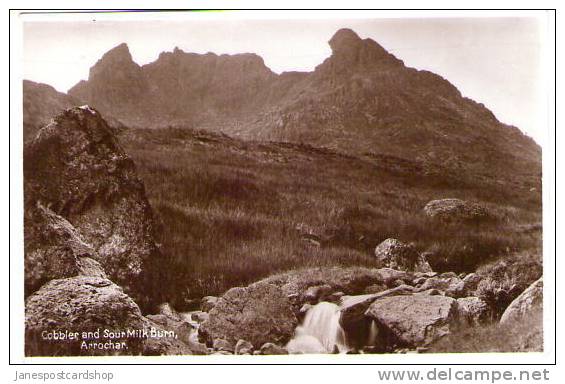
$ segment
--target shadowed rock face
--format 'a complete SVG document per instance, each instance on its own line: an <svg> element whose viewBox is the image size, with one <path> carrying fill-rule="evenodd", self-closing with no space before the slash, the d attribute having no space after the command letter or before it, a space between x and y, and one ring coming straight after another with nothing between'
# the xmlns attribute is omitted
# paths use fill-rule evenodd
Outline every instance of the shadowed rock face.
<svg viewBox="0 0 565 384"><path fill-rule="evenodd" d="M50 280L80 275L106 277L102 266L94 259L98 258L95 251L91 245L86 243L80 234L68 221L37 202L36 206L29 206L25 209L24 216L25 239L24 243L25 251L24 269L25 277L25 297L38 290L44 284Z"/></svg>
<svg viewBox="0 0 565 384"><path fill-rule="evenodd" d="M37 135L24 149L24 189L26 213L26 251L44 247L49 240L44 238L43 227L33 212L39 204L66 220L75 228L81 239L92 247L94 254L87 250L78 252L89 254L102 265L109 278L117 283L143 307L147 307L159 300L159 280L153 267L159 256L153 238L152 213L144 192L144 186L137 177L133 161L125 154L105 121L98 112L87 107L75 107L56 116L52 123L41 129ZM34 283L31 279L26 286L32 290L45 278L62 277L46 273ZM26 253L26 260L36 259L37 254ZM74 275L70 270L65 269L64 275Z"/></svg>

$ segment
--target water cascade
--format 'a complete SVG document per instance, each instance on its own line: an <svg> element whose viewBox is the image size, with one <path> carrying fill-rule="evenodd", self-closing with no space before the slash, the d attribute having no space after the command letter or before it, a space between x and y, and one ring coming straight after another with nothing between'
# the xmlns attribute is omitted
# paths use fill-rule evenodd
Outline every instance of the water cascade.
<svg viewBox="0 0 565 384"><path fill-rule="evenodd" d="M296 328L294 337L289 342L286 347L290 353L346 353L349 349L346 343L345 333L339 322L340 316L340 307L335 304L327 302L320 302L307 311L302 324Z"/></svg>

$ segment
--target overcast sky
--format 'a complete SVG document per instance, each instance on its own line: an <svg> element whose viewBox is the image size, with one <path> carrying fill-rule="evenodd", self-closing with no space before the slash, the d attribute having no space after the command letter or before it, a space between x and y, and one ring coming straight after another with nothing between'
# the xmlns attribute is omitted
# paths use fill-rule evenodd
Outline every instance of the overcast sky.
<svg viewBox="0 0 565 384"><path fill-rule="evenodd" d="M430 70L444 77L458 87L462 94L486 105L502 122L515 125L539 142L547 128L543 124L546 109L543 84L540 80L541 26L536 18L492 18L432 18L313 20L220 20L148 21L28 21L24 23L24 78L54 86L58 90L64 92L82 79L87 79L89 69L106 51L123 42L127 43L134 60L140 65L155 61L161 51L170 51L176 46L187 52L228 54L250 52L259 54L271 70L278 73L291 70L310 71L332 53L327 43L337 29L346 27L354 30L363 38L370 37L411 67Z"/></svg>

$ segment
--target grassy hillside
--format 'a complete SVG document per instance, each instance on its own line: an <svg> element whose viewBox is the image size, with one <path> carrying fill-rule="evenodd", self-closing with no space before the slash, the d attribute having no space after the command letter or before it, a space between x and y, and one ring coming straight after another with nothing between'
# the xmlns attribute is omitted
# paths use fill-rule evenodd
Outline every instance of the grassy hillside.
<svg viewBox="0 0 565 384"><path fill-rule="evenodd" d="M432 267L437 270L472 271L480 265L507 258L541 262L541 192L516 179L512 187L479 175L451 171L440 166L376 154L361 154L357 157L297 144L245 142L220 135L184 129L142 130L129 129L120 133L120 140L136 163L159 224L159 239L165 256L164 265L168 272L168 300L180 308L188 306L190 299L219 294L234 286L243 285L274 273L307 266L334 265L374 266L373 249L385 238L394 237L406 242L414 242L420 251L429 251ZM440 223L425 216L421 210L430 199L454 197L483 203L493 214L489 221L461 223Z"/></svg>

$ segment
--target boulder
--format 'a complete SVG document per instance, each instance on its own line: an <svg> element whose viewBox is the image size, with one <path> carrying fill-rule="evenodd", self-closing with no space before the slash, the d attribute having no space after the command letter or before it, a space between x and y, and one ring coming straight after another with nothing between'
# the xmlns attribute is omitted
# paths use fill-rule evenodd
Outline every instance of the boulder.
<svg viewBox="0 0 565 384"><path fill-rule="evenodd" d="M260 351L262 355L287 355L288 353L287 349L284 348L273 343L266 343L261 346Z"/></svg>
<svg viewBox="0 0 565 384"><path fill-rule="evenodd" d="M166 303L163 303L158 306L158 310L159 314L163 315L170 319L172 319L176 321L183 321L183 319L182 315L172 308L172 307L169 303L165 302Z"/></svg>
<svg viewBox="0 0 565 384"><path fill-rule="evenodd" d="M402 285L397 287L374 294L370 294L351 296L346 296L342 299L342 303L340 313L340 324L346 334L349 345L359 348L363 347L364 342L368 339L372 320L364 314L373 302L384 297L402 295L410 295L414 291L413 287L406 285Z"/></svg>
<svg viewBox="0 0 565 384"><path fill-rule="evenodd" d="M488 323L491 320L492 312L488 304L478 297L465 297L457 299L457 305L460 323L461 322L471 326L475 326Z"/></svg>
<svg viewBox="0 0 565 384"><path fill-rule="evenodd" d="M380 243L375 249L375 256L379 265L382 267L386 267L406 271L430 272L431 268L423 256L419 254L415 247L411 244L406 244L394 238L389 238Z"/></svg>
<svg viewBox="0 0 565 384"><path fill-rule="evenodd" d="M365 315L375 320L380 330L392 335L398 344L412 347L425 346L448 334L451 327L457 325L457 302L452 298L441 296L416 295L408 296L389 296L374 301L365 313Z"/></svg>
<svg viewBox="0 0 565 384"><path fill-rule="evenodd" d="M209 312L216 304L218 300L218 298L214 296L206 296L202 298L201 303L201 311L205 312Z"/></svg>
<svg viewBox="0 0 565 384"><path fill-rule="evenodd" d="M27 356L131 355L180 354L191 354L191 350L186 345L170 335L163 337L125 337L122 332L148 330L152 329L162 331L158 325L143 317L137 304L118 286L106 278L87 276L77 276L64 279L52 280L26 299L25 311L25 352ZM45 339L45 334L55 335L74 334L78 337ZM89 346L89 342L110 343L105 349ZM97 331L101 332L98 336L90 339L83 337L83 332L90 332L94 335ZM104 328L115 333L120 337L112 337L103 333Z"/></svg>
<svg viewBox="0 0 565 384"><path fill-rule="evenodd" d="M464 288L466 293L468 294L476 291L480 282L482 278L481 276L476 273L470 273L463 278Z"/></svg>
<svg viewBox="0 0 565 384"><path fill-rule="evenodd" d="M125 153L119 144L112 130L96 110L86 106L71 108L56 116L51 123L41 129L37 134L24 148L24 190L26 211L40 204L68 221L84 241L96 252L91 254L102 266L110 279L118 284L144 308L152 307L158 303L162 286L156 266L159 256L154 242L152 213L144 191L144 186L137 176L134 163ZM27 228L33 225L34 216L29 216ZM49 246L49 239L38 238ZM29 258L43 256L25 254Z"/></svg>
<svg viewBox="0 0 565 384"><path fill-rule="evenodd" d="M199 323L201 323L205 321L209 318L209 314L206 312L200 311L196 311L191 313L191 318L194 322Z"/></svg>
<svg viewBox="0 0 565 384"><path fill-rule="evenodd" d="M390 268L381 268L376 270L380 277L380 281L388 287L392 287L396 281L401 280L405 282L406 284L410 284L413 279L413 275L409 272L397 270Z"/></svg>
<svg viewBox="0 0 565 384"><path fill-rule="evenodd" d="M413 280L412 281L412 285L417 286L418 286L424 283L427 279L426 277L418 277Z"/></svg>
<svg viewBox="0 0 565 384"><path fill-rule="evenodd" d="M489 217L488 211L481 205L454 198L447 198L445 199L433 200L427 203L424 209L425 214L430 217L448 221L469 220L482 220Z"/></svg>
<svg viewBox="0 0 565 384"><path fill-rule="evenodd" d="M253 350L253 345L247 341L242 339L241 339L236 343L235 348L235 354L237 355L248 354L252 354Z"/></svg>
<svg viewBox="0 0 565 384"><path fill-rule="evenodd" d="M256 348L268 342L285 343L290 339L298 322L290 302L288 298L280 288L274 285L265 283L255 283L245 288L239 287L230 289L219 299L214 308L210 310L208 319L202 323L199 329L199 335L210 344L215 339L223 339L235 345L239 339L247 340Z"/></svg>
<svg viewBox="0 0 565 384"><path fill-rule="evenodd" d="M206 345L198 342L196 335L196 329L179 314L175 311L166 303L160 307L162 313L155 315L147 315L146 318L161 328L161 329L174 332L177 340L185 344L190 349L191 353L200 355L207 354L207 350Z"/></svg>
<svg viewBox="0 0 565 384"><path fill-rule="evenodd" d="M199 349L195 350L183 343L177 340L170 338L149 338L144 340L143 345L143 350L142 354L145 356L157 356L186 355L197 354L201 355L208 354L206 350Z"/></svg>
<svg viewBox="0 0 565 384"><path fill-rule="evenodd" d="M518 321L525 316L534 311L541 311L543 303L543 278L541 278L532 284L513 301L511 303L504 312L500 320L500 323L506 323L514 321Z"/></svg>
<svg viewBox="0 0 565 384"><path fill-rule="evenodd" d="M316 303L319 301L321 301L332 292L332 287L326 284L320 285L312 286L307 289L303 295L306 301L312 303Z"/></svg>
<svg viewBox="0 0 565 384"><path fill-rule="evenodd" d="M226 340L222 339L214 339L212 345L213 349L217 351L223 351L227 352L234 353L235 349L233 344L230 342Z"/></svg>
<svg viewBox="0 0 565 384"><path fill-rule="evenodd" d="M336 292L334 292L332 293L324 299L330 302L340 302L342 297L345 296L345 293L340 291Z"/></svg>
<svg viewBox="0 0 565 384"><path fill-rule="evenodd" d="M450 285L445 291L445 295L451 297L458 299L456 298L461 298L466 296L466 294L465 285L463 281L460 281Z"/></svg>
<svg viewBox="0 0 565 384"><path fill-rule="evenodd" d="M458 277L446 277L434 276L436 277L429 278L420 285L417 289L417 291L425 291L431 289L436 289L440 291L445 292L449 290L454 293L459 291L458 290L463 287L458 285L462 282Z"/></svg>

